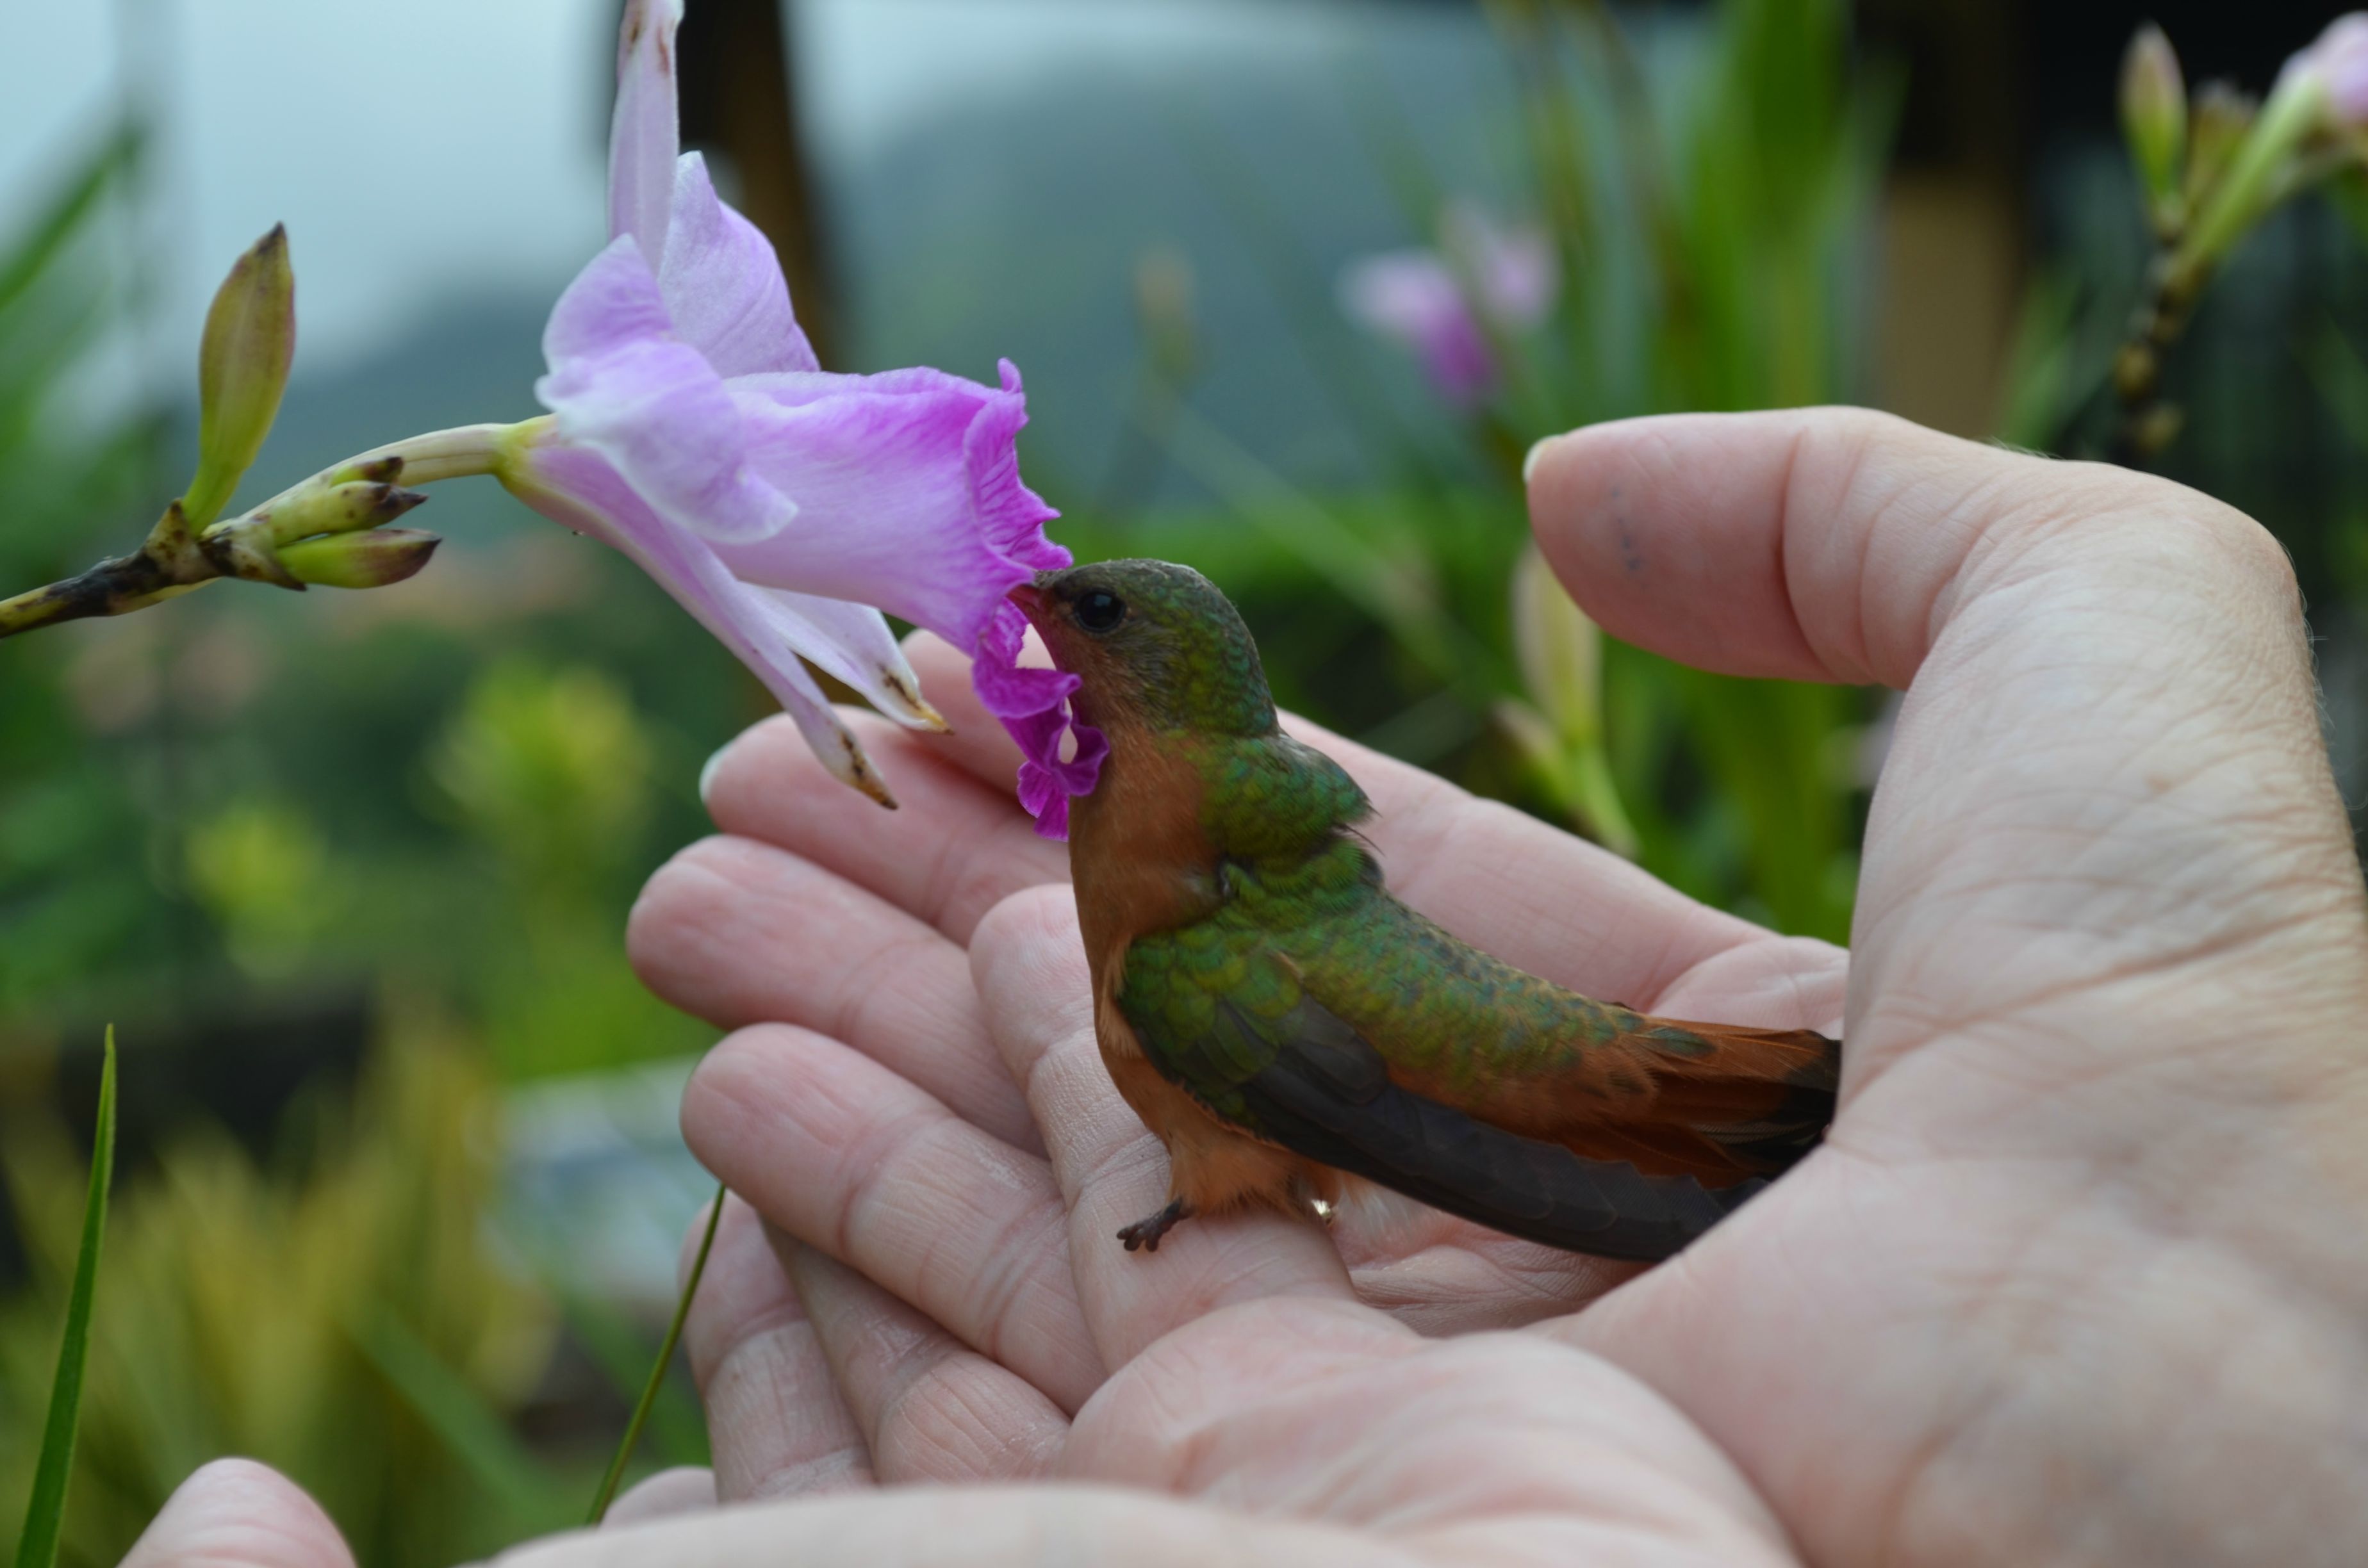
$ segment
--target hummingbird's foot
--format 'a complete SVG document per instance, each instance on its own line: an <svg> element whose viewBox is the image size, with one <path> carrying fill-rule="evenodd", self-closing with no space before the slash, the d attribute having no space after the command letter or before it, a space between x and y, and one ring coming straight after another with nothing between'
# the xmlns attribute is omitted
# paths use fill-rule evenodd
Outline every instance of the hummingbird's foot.
<svg viewBox="0 0 2368 1568"><path fill-rule="evenodd" d="M1139 1248L1147 1252L1156 1252L1164 1234L1191 1214L1192 1210L1180 1197L1173 1199L1158 1212L1123 1227L1116 1234L1130 1254Z"/></svg>

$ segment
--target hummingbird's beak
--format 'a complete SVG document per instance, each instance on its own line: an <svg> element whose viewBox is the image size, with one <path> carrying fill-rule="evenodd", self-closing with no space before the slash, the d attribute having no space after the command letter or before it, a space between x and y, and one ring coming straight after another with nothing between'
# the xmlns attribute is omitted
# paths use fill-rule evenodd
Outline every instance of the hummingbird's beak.
<svg viewBox="0 0 2368 1568"><path fill-rule="evenodd" d="M1046 572L1039 574L1034 582L1019 585L1009 591L1008 597L1019 607L1032 623L1042 628L1041 613L1048 608L1043 587L1053 573Z"/></svg>

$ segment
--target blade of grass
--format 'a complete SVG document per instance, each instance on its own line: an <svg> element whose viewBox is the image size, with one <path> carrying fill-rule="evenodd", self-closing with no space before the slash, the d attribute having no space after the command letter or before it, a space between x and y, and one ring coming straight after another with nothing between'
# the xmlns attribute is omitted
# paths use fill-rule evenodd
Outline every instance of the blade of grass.
<svg viewBox="0 0 2368 1568"><path fill-rule="evenodd" d="M115 1147L117 1060L112 1025L107 1030L85 1220L40 1453L15 1568L53 1568L59 1548L88 1354L97 1267L102 1244Z"/></svg>
<svg viewBox="0 0 2368 1568"><path fill-rule="evenodd" d="M716 1235L727 1189L720 1185L695 1258L647 1381L589 1513L587 1524L599 1526L614 1499L625 1470L664 1384Z"/></svg>
<svg viewBox="0 0 2368 1568"><path fill-rule="evenodd" d="M645 1376L652 1345L625 1312L606 1302L571 1290L556 1290L566 1322L601 1373L624 1402L637 1398ZM678 1380L670 1378L652 1411L647 1429L655 1458L660 1465L705 1465L712 1460L697 1402Z"/></svg>

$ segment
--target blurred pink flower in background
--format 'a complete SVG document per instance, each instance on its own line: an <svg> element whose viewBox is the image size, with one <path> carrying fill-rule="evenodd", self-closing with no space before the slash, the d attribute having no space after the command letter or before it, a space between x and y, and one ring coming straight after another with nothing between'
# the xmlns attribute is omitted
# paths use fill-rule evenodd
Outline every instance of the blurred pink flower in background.
<svg viewBox="0 0 2368 1568"><path fill-rule="evenodd" d="M895 721L939 728L882 612L896 614L973 653L976 689L1028 751L1022 788L1043 832L1064 826L1068 796L1090 789L1101 753L1080 737L1068 762L1061 760L1072 676L1016 667L1024 619L1005 595L1041 570L1070 563L1042 528L1056 514L1019 480L1015 440L1027 417L1019 375L1005 361L995 387L924 368L865 376L824 373L796 320L771 243L717 196L700 154L679 154L674 49L682 0L631 0L620 32L618 90L609 152L609 244L584 268L555 305L543 337L549 370L535 390L554 418L529 423L497 468L507 487L547 517L611 544L640 564L767 684L828 768L887 804L894 801L804 664L841 679Z"/></svg>
<svg viewBox="0 0 2368 1568"><path fill-rule="evenodd" d="M2318 78L2326 90L2328 112L2339 126L2348 129L2368 128L2368 12L2354 11L2335 18L2313 43L2289 59L2280 78L2281 87L2305 73Z"/></svg>
<svg viewBox="0 0 2368 1568"><path fill-rule="evenodd" d="M1552 312L1560 289L1557 261L1550 236L1531 226L1499 226L1474 203L1458 200L1441 216L1441 245L1381 254L1360 259L1345 269L1338 283L1341 307L1353 322L1414 353L1440 397L1460 410L1476 406L1494 392L1500 376L1492 337L1512 335L1537 324Z"/></svg>

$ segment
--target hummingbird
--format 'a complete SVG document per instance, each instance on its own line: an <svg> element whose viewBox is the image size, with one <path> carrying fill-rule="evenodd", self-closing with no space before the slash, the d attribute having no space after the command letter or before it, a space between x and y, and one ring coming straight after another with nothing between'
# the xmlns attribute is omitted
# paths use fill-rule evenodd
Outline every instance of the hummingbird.
<svg viewBox="0 0 2368 1568"><path fill-rule="evenodd" d="M1834 1112L1840 1045L1817 1032L1668 1020L1583 996L1509 966L1449 934L1396 900L1360 827L1372 805L1343 767L1281 732L1255 642L1233 604L1200 573L1170 562L1127 559L1047 572L1012 592L1063 670L1080 677L1071 711L1106 735L1110 748L1093 791L1071 803L1070 848L1075 896L1090 971L1099 1050L1118 1090L1171 1156L1168 1203L1117 1233L1127 1250L1153 1250L1178 1221L1254 1207L1322 1215L1358 1177L1507 1233L1576 1252L1650 1262L1674 1255L1817 1146Z"/></svg>

